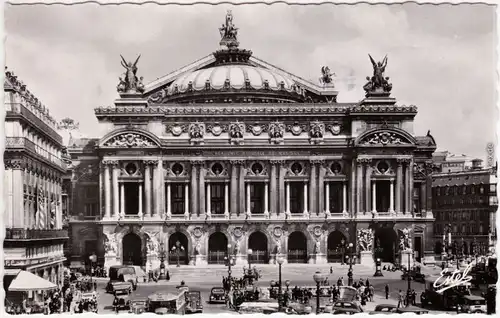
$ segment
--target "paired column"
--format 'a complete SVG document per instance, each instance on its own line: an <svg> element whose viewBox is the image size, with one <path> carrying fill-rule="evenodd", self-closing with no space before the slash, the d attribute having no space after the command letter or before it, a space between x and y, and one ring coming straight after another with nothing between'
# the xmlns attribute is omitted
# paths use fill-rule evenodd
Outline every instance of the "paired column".
<svg viewBox="0 0 500 318"><path fill-rule="evenodd" d="M372 210L370 206L370 203L372 203L370 199L371 191L371 182L372 184L371 177L372 173L371 160L369 159L364 160L365 166L365 194L365 212L373 211Z"/></svg>
<svg viewBox="0 0 500 318"><path fill-rule="evenodd" d="M184 200L185 198L184 205L184 213L185 217L188 217L189 215L189 183L185 183L184 188Z"/></svg>
<svg viewBox="0 0 500 318"><path fill-rule="evenodd" d="M122 218L125 214L125 197L124 186L124 182L120 183L120 215Z"/></svg>
<svg viewBox="0 0 500 318"><path fill-rule="evenodd" d="M325 213L328 214L330 213L330 183L328 180L325 184L326 200L326 204Z"/></svg>
<svg viewBox="0 0 500 318"><path fill-rule="evenodd" d="M206 213L209 215L211 215L211 184L209 183L207 183L206 201Z"/></svg>
<svg viewBox="0 0 500 318"><path fill-rule="evenodd" d="M362 199L361 201L362 195L362 167L363 159L358 158L356 162L357 167L356 170L356 180L357 178L356 187L356 199L357 213L360 213L362 210Z"/></svg>
<svg viewBox="0 0 500 318"><path fill-rule="evenodd" d="M139 208L138 214L141 218L143 215L143 187L142 183L139 183L138 200L138 210Z"/></svg>
<svg viewBox="0 0 500 318"><path fill-rule="evenodd" d="M277 187L277 166L278 162L275 160L270 160L271 169L270 176L270 190L271 194L270 201L270 207L269 212L272 214L278 214L277 205L277 199L279 195Z"/></svg>
<svg viewBox="0 0 500 318"><path fill-rule="evenodd" d="M286 182L286 212L287 214L291 213L290 210L290 183L288 182Z"/></svg>
<svg viewBox="0 0 500 318"><path fill-rule="evenodd" d="M268 184L266 181L264 188L264 214L267 215L269 214L269 193Z"/></svg>
<svg viewBox="0 0 500 318"><path fill-rule="evenodd" d="M166 212L168 217L170 217L172 213L171 208L172 204L171 203L171 184L169 183L167 183L167 188L166 192L167 192Z"/></svg>
<svg viewBox="0 0 500 318"><path fill-rule="evenodd" d="M110 163L112 166L112 173L113 193L113 217L118 217L119 213L120 213L119 200L118 176L119 169L118 165L118 161L111 161Z"/></svg>
<svg viewBox="0 0 500 318"><path fill-rule="evenodd" d="M245 212L245 201L246 203L245 194L245 173L246 173L244 164L245 160L240 160L239 163L239 204L240 202L239 209L239 213L244 214Z"/></svg>
<svg viewBox="0 0 500 318"><path fill-rule="evenodd" d="M413 159L410 159L409 161L408 172L409 185L408 189L409 203L409 208L408 210L413 216L415 211L414 212L413 195L413 190L414 186L413 177Z"/></svg>
<svg viewBox="0 0 500 318"><path fill-rule="evenodd" d="M401 200L401 195L403 184L403 159L398 158L397 161L396 181L395 198L395 212L397 213L401 212L402 203Z"/></svg>
<svg viewBox="0 0 500 318"><path fill-rule="evenodd" d="M246 184L246 215L249 216L251 215L251 210L250 193L250 184L248 181Z"/></svg>
<svg viewBox="0 0 500 318"><path fill-rule="evenodd" d="M377 212L376 199L376 186L377 184L375 180L374 179L372 186L372 212L375 213Z"/></svg>
<svg viewBox="0 0 500 318"><path fill-rule="evenodd" d="M225 216L229 216L229 186L227 182L224 185L224 214Z"/></svg>
<svg viewBox="0 0 500 318"><path fill-rule="evenodd" d="M286 172L285 161L279 161L279 190L277 194L279 198L279 202L278 213L282 211L285 212L290 212L289 197L290 197L289 190L289 186L288 182L285 186L285 176Z"/></svg>
<svg viewBox="0 0 500 318"><path fill-rule="evenodd" d="M144 161L145 167L144 179L145 197L145 216L150 218L151 214L151 166L152 162L150 161Z"/></svg>
<svg viewBox="0 0 500 318"><path fill-rule="evenodd" d="M343 189L342 196L343 208L342 212L345 213L347 212L347 181L343 181Z"/></svg>
<svg viewBox="0 0 500 318"><path fill-rule="evenodd" d="M200 162L199 169L199 183L198 188L199 186L199 215L204 215L206 210L205 201L205 171L204 162Z"/></svg>
<svg viewBox="0 0 500 318"><path fill-rule="evenodd" d="M410 187L410 161L406 161L405 170L405 191L404 189L405 197L405 213L410 213L411 198Z"/></svg>
<svg viewBox="0 0 500 318"><path fill-rule="evenodd" d="M318 167L318 180L317 185L318 183L317 196L317 202L318 214L326 210L325 207L325 184L324 179L325 173L325 169L322 163L321 161Z"/></svg>
<svg viewBox="0 0 500 318"><path fill-rule="evenodd" d="M198 190L197 175L198 170L197 167L199 163L198 161L191 161L191 194L190 198L191 202L191 213L193 214L197 214L198 212L198 201L197 194ZM187 193L185 197L188 197ZM186 203L186 207L187 209L187 205Z"/></svg>
<svg viewBox="0 0 500 318"><path fill-rule="evenodd" d="M238 177L237 165L237 161L235 160L231 160L230 162L231 166L231 170L230 189L231 193L230 208L231 214L237 214L238 212L238 202L237 198L238 194L237 188L238 190L237 175Z"/></svg>
<svg viewBox="0 0 500 318"><path fill-rule="evenodd" d="M105 218L110 218L111 214L111 192L110 171L110 166L108 161L103 161L104 169L104 184L105 210Z"/></svg>
<svg viewBox="0 0 500 318"><path fill-rule="evenodd" d="M309 212L311 213L315 212L316 209L316 204L315 195L318 191L317 190L317 182L316 178L317 174L317 169L319 161L317 160L311 160L310 163L310 167L309 190L309 194L307 194L307 184L305 184L305 189L304 187L305 192L304 199L304 213L307 213L307 207L309 207Z"/></svg>
<svg viewBox="0 0 500 318"><path fill-rule="evenodd" d="M394 180L391 179L390 182L390 201L389 212L392 213L394 212Z"/></svg>

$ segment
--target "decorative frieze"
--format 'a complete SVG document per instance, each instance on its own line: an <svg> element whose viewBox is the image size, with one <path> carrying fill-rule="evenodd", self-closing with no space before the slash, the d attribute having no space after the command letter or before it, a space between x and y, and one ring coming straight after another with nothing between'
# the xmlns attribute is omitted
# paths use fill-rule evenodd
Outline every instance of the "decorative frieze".
<svg viewBox="0 0 500 318"><path fill-rule="evenodd" d="M305 124L300 124L297 122L293 123L295 124L290 124L286 126L286 131L291 133L295 136L299 136L300 135L307 130L307 128Z"/></svg>
<svg viewBox="0 0 500 318"><path fill-rule="evenodd" d="M147 137L140 134L132 133L123 133L113 137L104 143L104 147L128 148L135 147L140 148L149 147L155 147L156 143Z"/></svg>
<svg viewBox="0 0 500 318"><path fill-rule="evenodd" d="M207 124L206 131L206 132L210 133L214 136L219 136L223 133L227 132L228 130L228 125L224 124L214 123L210 123L212 124Z"/></svg>

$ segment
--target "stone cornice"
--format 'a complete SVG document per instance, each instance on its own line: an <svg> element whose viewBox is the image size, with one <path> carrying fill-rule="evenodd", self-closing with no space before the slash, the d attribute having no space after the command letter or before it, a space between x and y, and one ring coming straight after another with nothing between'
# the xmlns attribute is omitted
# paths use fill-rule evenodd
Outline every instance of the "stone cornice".
<svg viewBox="0 0 500 318"><path fill-rule="evenodd" d="M360 106L356 104L341 103L333 104L298 103L296 104L201 104L195 105L171 104L143 107L134 106L112 107L99 107L94 110L97 117L130 115L135 116L188 116L211 115L247 115L251 116L272 115L315 115L326 114L324 115L337 114L346 115L353 114L384 113L399 114L416 114L417 110L417 106L396 106L388 105Z"/></svg>

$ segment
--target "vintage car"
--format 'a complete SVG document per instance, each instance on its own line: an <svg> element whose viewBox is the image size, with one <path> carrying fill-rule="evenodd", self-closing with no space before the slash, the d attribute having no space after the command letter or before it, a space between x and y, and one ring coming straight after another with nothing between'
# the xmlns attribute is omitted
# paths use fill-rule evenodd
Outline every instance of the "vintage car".
<svg viewBox="0 0 500 318"><path fill-rule="evenodd" d="M115 284L121 285L121 283L129 283L132 289L135 290L137 289L138 280L134 266L126 266L118 265L116 266L111 266L109 270L109 281L106 287L106 291L113 293Z"/></svg>
<svg viewBox="0 0 500 318"><path fill-rule="evenodd" d="M115 297L113 304L115 311L122 310L129 310L130 308L131 301L130 300L130 293L129 288L122 288L120 289L115 289L114 293Z"/></svg>
<svg viewBox="0 0 500 318"><path fill-rule="evenodd" d="M351 315L360 313L361 312L357 310L359 309L351 308L337 308L333 310L332 314L335 315Z"/></svg>
<svg viewBox="0 0 500 318"><path fill-rule="evenodd" d="M128 289L130 294L132 292L133 288L132 284L130 282L116 281L109 281L106 286L105 291L108 293L113 293L117 290Z"/></svg>
<svg viewBox="0 0 500 318"><path fill-rule="evenodd" d="M186 312L187 314L198 313L203 313L203 307L201 293L200 291L190 291L186 292L186 303L187 301L186 308Z"/></svg>
<svg viewBox="0 0 500 318"><path fill-rule="evenodd" d="M223 287L213 287L211 290L209 298L209 303L225 303L226 299L226 293Z"/></svg>
<svg viewBox="0 0 500 318"><path fill-rule="evenodd" d="M134 299L133 301L132 299L130 306L129 313L136 314L141 314L145 312L146 311L146 307L147 299Z"/></svg>
<svg viewBox="0 0 500 318"><path fill-rule="evenodd" d="M487 312L486 300L483 297L470 295L465 295L467 296L463 296L461 307L461 312L468 313L479 313L486 314Z"/></svg>
<svg viewBox="0 0 500 318"><path fill-rule="evenodd" d="M400 314L409 313L414 313L418 315L428 314L429 312L428 310L421 308L413 306L409 306L407 307L401 307L396 309L396 313Z"/></svg>
<svg viewBox="0 0 500 318"><path fill-rule="evenodd" d="M187 303L186 298L186 290L173 290L169 292L159 292L149 295L147 300L146 307L146 311L161 315L170 314L185 314L186 310Z"/></svg>
<svg viewBox="0 0 500 318"><path fill-rule="evenodd" d="M360 304L359 305L356 301L338 300L340 301L336 301L333 305L332 311L335 312L336 310L351 309L355 310L359 313L363 312L363 310Z"/></svg>
<svg viewBox="0 0 500 318"><path fill-rule="evenodd" d="M393 304L380 304L375 307L374 311L373 311L368 314L391 314L396 312L397 308L397 306Z"/></svg>
<svg viewBox="0 0 500 318"><path fill-rule="evenodd" d="M279 305L278 307L278 302L274 300L269 300L271 301L259 301L243 302L238 308L238 313L243 314L270 314L277 313L278 311Z"/></svg>
<svg viewBox="0 0 500 318"><path fill-rule="evenodd" d="M308 315L312 313L312 307L308 305L303 304L296 302L292 302L287 305L289 306L285 308L285 313L289 314L298 315Z"/></svg>

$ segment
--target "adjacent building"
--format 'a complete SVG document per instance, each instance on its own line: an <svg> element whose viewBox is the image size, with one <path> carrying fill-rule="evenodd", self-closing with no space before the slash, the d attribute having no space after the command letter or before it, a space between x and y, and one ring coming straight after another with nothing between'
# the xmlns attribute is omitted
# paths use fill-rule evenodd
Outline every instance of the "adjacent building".
<svg viewBox="0 0 500 318"><path fill-rule="evenodd" d="M6 111L5 124L5 146L4 159L5 171L4 186L5 184L3 223L7 229L3 245L5 274L16 273L21 269L38 275L56 284L62 281L62 268L64 260L63 247L68 238L68 232L62 229L61 196L62 177L66 172L66 164L63 160L63 151L62 138L57 132L57 123L46 108L11 71L6 70L4 85L4 106Z"/></svg>
<svg viewBox="0 0 500 318"><path fill-rule="evenodd" d="M351 243L361 260L373 262L374 252L385 261L397 261L402 250L418 250L417 256L434 255L433 230L434 217L431 210L432 156L437 146L432 136L415 136L412 125L418 108L399 104L389 95L393 85L382 75L388 60L377 63L372 59L374 74L365 86L366 96L361 102L337 103L337 94L329 68L323 66L320 84L312 83L253 56L251 51L239 48L232 16L229 12L221 30L221 49L144 86L138 71L138 59L133 62L121 61L126 72L117 87L120 97L113 106L95 108L95 116L108 133L98 138L73 138L68 147L73 163L71 174L67 176L71 239L70 257L73 263L87 264L89 256L95 253L104 267L126 263L157 266L164 255L167 263L178 262L198 266L210 263L223 263L227 254L234 255L236 262L273 263L277 254L283 254L288 262L321 263L340 261L341 252Z"/></svg>
<svg viewBox="0 0 500 318"><path fill-rule="evenodd" d="M436 158L436 166L440 170L432 176L433 212L436 219L434 226L435 253L440 254L444 252L463 255L481 255L494 254L497 236L496 227L496 212L498 207L496 167L483 167L481 159L471 159L464 156L448 155Z"/></svg>

